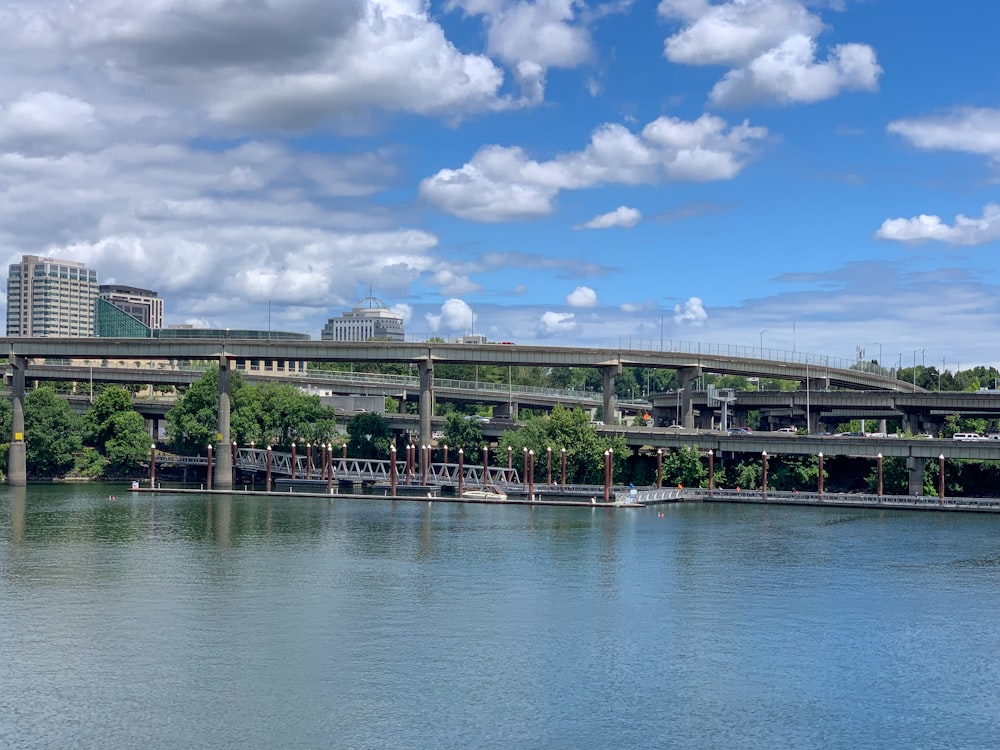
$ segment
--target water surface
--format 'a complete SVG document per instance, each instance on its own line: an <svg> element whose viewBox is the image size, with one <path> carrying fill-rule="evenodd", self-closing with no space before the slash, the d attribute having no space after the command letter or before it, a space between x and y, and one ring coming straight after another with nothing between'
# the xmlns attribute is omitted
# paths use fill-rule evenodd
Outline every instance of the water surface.
<svg viewBox="0 0 1000 750"><path fill-rule="evenodd" d="M0 488L0 747L23 748L803 748L1000 747L1000 517L973 514L698 504L631 510L442 504L408 501L119 493L112 501L105 486Z"/></svg>

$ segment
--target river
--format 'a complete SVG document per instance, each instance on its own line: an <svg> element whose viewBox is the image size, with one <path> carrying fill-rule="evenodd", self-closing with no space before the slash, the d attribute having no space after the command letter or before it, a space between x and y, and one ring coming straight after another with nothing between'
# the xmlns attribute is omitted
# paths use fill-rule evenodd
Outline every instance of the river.
<svg viewBox="0 0 1000 750"><path fill-rule="evenodd" d="M353 750L483 748L1000 748L1000 517L976 514L694 504L627 510L454 504L411 501L132 493L105 485L36 485L0 491L0 748L341 748Z"/></svg>

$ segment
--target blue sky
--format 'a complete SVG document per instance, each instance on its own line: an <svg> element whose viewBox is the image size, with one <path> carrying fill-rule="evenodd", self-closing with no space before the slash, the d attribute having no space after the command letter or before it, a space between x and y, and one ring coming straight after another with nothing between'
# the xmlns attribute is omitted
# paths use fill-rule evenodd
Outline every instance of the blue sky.
<svg viewBox="0 0 1000 750"><path fill-rule="evenodd" d="M854 358L859 347L888 366L922 361L951 369L1000 361L992 333L1000 323L996 251L1000 248L1000 55L994 50L1000 7L992 3L867 0L663 0L659 3L486 0L155 0L0 1L0 242L10 263L26 252L80 260L99 270L101 280L154 288L165 298L168 322L223 327L266 327L270 306L272 326L311 333L372 291L405 316L409 337L455 337L473 329L495 340L580 346L657 346L664 339L773 348Z"/></svg>

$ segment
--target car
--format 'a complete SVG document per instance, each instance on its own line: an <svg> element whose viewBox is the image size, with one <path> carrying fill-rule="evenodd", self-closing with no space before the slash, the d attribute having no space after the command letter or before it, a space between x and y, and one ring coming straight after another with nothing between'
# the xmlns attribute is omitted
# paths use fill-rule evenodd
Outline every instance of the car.
<svg viewBox="0 0 1000 750"><path fill-rule="evenodd" d="M684 429L684 425L676 424L676 423L668 426L667 429L673 429L677 430Z"/></svg>
<svg viewBox="0 0 1000 750"><path fill-rule="evenodd" d="M744 436L752 434L751 428L745 427L732 427L728 429L728 435L740 436Z"/></svg>
<svg viewBox="0 0 1000 750"><path fill-rule="evenodd" d="M864 437L867 435L863 432L848 432L837 433L833 436L839 438L846 437Z"/></svg>
<svg viewBox="0 0 1000 750"><path fill-rule="evenodd" d="M776 433L786 434L797 435L798 433L797 429L793 427L782 427L777 430Z"/></svg>

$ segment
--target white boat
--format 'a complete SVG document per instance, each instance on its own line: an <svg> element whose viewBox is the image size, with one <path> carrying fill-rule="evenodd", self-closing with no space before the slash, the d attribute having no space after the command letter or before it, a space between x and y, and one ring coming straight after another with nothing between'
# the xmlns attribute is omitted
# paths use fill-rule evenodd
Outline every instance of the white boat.
<svg viewBox="0 0 1000 750"><path fill-rule="evenodd" d="M467 490L463 491L462 498L476 499L497 500L507 500L507 494L500 489L494 486L489 486L484 488Z"/></svg>

